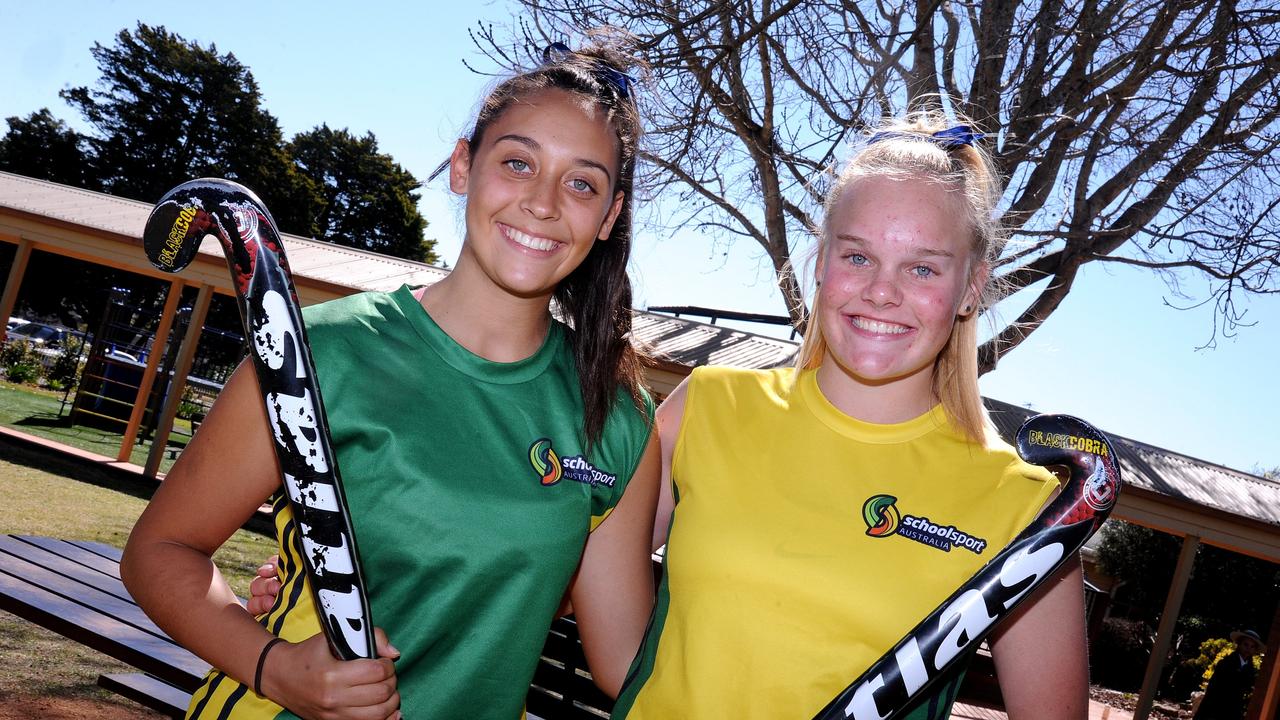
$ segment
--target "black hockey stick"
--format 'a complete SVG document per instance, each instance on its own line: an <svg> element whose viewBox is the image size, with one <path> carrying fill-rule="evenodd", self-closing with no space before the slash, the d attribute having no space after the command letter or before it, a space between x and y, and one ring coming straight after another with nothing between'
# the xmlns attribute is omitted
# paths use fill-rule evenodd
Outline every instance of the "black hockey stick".
<svg viewBox="0 0 1280 720"><path fill-rule="evenodd" d="M1028 419L1016 434L1018 454L1030 464L1067 467L1071 476L1059 494L1015 539L815 716L815 720L887 720L898 718L912 700L922 695L1036 588L1071 558L1106 519L1115 503L1121 484L1114 450L1106 437L1087 423L1066 415L1041 415Z"/></svg>
<svg viewBox="0 0 1280 720"><path fill-rule="evenodd" d="M219 240L232 275L246 336L251 338L253 364L266 407L287 494L300 531L305 569L313 588L323 629L335 656L342 660L377 657L370 612L354 537L298 303L281 240L269 212L254 193L239 184L221 179L198 179L181 184L163 196L148 218L142 239L150 261L163 271L178 272L191 262L207 234Z"/></svg>

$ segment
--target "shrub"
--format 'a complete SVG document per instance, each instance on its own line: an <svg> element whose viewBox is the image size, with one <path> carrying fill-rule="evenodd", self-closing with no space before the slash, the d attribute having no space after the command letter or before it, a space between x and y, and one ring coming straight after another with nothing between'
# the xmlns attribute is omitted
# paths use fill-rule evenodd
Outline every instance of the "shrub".
<svg viewBox="0 0 1280 720"><path fill-rule="evenodd" d="M6 376L9 381L18 384L34 383L40 376L40 371L41 367L39 364L17 363L8 367Z"/></svg>
<svg viewBox="0 0 1280 720"><path fill-rule="evenodd" d="M24 362L36 362L36 355L30 344L24 340L10 340L0 347L0 367L7 368L16 364Z"/></svg>
<svg viewBox="0 0 1280 720"><path fill-rule="evenodd" d="M1201 689L1203 668L1196 663L1197 654L1203 652L1203 641L1210 633L1208 620L1196 615L1182 615L1177 619L1173 655L1167 669L1168 674L1157 696L1177 702L1187 701L1194 692Z"/></svg>
<svg viewBox="0 0 1280 720"><path fill-rule="evenodd" d="M5 344L0 350L0 365L6 369L6 378L11 382L19 384L32 383L39 379L43 370L39 355L34 350L30 343L24 340L14 340Z"/></svg>
<svg viewBox="0 0 1280 720"><path fill-rule="evenodd" d="M179 406L177 410L177 417L186 420L191 420L196 416L203 413L203 408L199 401L199 395L193 387L188 384L184 388Z"/></svg>
<svg viewBox="0 0 1280 720"><path fill-rule="evenodd" d="M78 381L81 368L81 356L83 348L83 341L76 336L67 336L59 353L46 374L50 387L61 389L75 386Z"/></svg>
<svg viewBox="0 0 1280 720"><path fill-rule="evenodd" d="M1201 682L1197 689L1203 689L1204 685L1212 676L1213 670L1217 663L1235 651L1237 645L1227 638L1209 638L1201 643L1199 647L1199 654L1183 663L1187 668L1195 671L1195 675ZM1256 655L1251 659L1256 670L1260 668L1262 659L1261 655Z"/></svg>

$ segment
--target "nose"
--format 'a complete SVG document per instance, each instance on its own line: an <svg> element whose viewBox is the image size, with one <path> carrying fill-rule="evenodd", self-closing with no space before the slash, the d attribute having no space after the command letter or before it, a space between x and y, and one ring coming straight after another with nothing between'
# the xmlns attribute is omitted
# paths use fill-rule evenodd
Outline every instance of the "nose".
<svg viewBox="0 0 1280 720"><path fill-rule="evenodd" d="M863 300L877 307L892 306L900 304L902 296L897 277L891 268L877 268L863 289L862 296Z"/></svg>
<svg viewBox="0 0 1280 720"><path fill-rule="evenodd" d="M527 192L522 201L522 209L534 217L541 220L554 219L558 213L558 197L559 185L558 180L548 177L538 177L530 182L527 186Z"/></svg>

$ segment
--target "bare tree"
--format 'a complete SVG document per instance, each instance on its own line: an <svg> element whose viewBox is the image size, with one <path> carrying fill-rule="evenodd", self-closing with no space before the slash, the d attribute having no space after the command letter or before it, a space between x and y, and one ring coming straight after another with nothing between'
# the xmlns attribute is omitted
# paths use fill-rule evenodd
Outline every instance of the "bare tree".
<svg viewBox="0 0 1280 720"><path fill-rule="evenodd" d="M1002 216L1013 237L996 269L1011 293L1033 287L1034 301L982 348L983 370L994 368L997 352L1018 345L1060 305L1085 262L1139 265L1164 275L1175 291L1178 269L1195 269L1213 283L1203 302L1216 303L1214 332L1233 331L1244 317L1236 302L1242 292L1275 293L1280 266L1276 174L1280 153L1280 12L1270 0L993 0L988 2L852 0L743 0L716 2L661 0L521 0L525 13L514 28L480 27L473 37L491 58L509 67L550 41L581 36L585 29L606 25L629 32L652 69L644 98L653 188L679 199L683 211L673 222L753 240L766 251L797 327L807 319L792 261L793 250L808 243L833 164L869 123L933 101L977 120L1008 183Z"/></svg>

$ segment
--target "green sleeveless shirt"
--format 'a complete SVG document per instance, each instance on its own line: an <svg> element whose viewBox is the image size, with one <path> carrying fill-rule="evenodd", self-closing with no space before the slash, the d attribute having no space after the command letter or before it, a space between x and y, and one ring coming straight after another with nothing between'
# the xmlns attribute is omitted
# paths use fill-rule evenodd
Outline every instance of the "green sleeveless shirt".
<svg viewBox="0 0 1280 720"><path fill-rule="evenodd" d="M517 719L549 627L590 532L617 504L644 450L652 423L652 405L642 415L621 389L600 439L588 453L582 429L583 405L566 327L554 321L542 347L530 357L514 363L495 363L476 356L452 340L431 319L406 287L392 293L366 293L307 308L304 317L368 586L373 620L403 654L396 665L403 712L408 718ZM296 529L286 503L277 502L283 572L288 574L274 609L262 621L274 633L296 642L319 631L310 591L299 579ZM193 697L191 717L294 717L215 671Z"/></svg>

